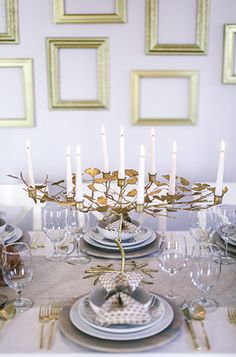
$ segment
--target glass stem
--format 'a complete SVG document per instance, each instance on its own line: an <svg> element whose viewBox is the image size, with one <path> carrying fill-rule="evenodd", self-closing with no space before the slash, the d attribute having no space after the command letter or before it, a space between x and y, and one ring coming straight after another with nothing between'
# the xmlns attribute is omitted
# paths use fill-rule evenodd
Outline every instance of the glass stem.
<svg viewBox="0 0 236 357"><path fill-rule="evenodd" d="M58 248L57 244L54 244L54 249L53 256L59 255L58 254Z"/></svg>
<svg viewBox="0 0 236 357"><path fill-rule="evenodd" d="M17 290L16 293L16 297L15 304L19 306L20 304L21 306L21 290Z"/></svg>
<svg viewBox="0 0 236 357"><path fill-rule="evenodd" d="M225 253L227 260L228 258L228 241L226 238L225 243Z"/></svg>
<svg viewBox="0 0 236 357"><path fill-rule="evenodd" d="M174 277L171 273L170 277L172 278L170 279L171 285L170 284L171 288L169 288L168 295L169 298L171 299L175 298L173 297L175 296L173 290L172 292L172 288L173 284L172 285L173 277Z"/></svg>
<svg viewBox="0 0 236 357"><path fill-rule="evenodd" d="M79 235L76 236L77 248L77 255L79 256L81 254L80 245L80 240L81 236Z"/></svg>
<svg viewBox="0 0 236 357"><path fill-rule="evenodd" d="M200 300L202 305L204 306L207 305L207 300L204 292L202 290L201 292L201 296Z"/></svg>

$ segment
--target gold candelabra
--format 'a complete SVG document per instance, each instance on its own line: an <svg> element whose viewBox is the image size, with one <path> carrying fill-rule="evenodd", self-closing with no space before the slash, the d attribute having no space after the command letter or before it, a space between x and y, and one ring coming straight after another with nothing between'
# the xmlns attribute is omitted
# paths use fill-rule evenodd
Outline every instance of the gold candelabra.
<svg viewBox="0 0 236 357"><path fill-rule="evenodd" d="M176 187L174 196L168 193L170 176L166 175L157 178L157 175L149 175L149 179L144 188L144 204L137 204L137 191L136 187L138 180L138 172L133 169L125 169L125 179L118 179L118 171L103 173L99 168L88 168L83 172L90 178L83 183L85 188L82 201L78 202L75 199L75 175L73 175L73 190L68 196L64 180L54 182L50 182L47 175L44 181L41 185L30 186L26 181L21 173L19 178L15 176L9 175L11 177L19 180L24 183L25 189L28 193L29 197L33 199L35 203L53 202L60 205L76 208L84 212L95 211L106 213L110 219L120 219L119 227L115 241L121 253L121 271L125 270L125 253L122 244L122 221L128 217L131 211L142 212L152 216L163 215L167 215L172 212L183 211L191 211L205 209L221 203L223 197L227 190L226 186L222 191L222 196L215 196L215 187L205 183L195 183L191 185L190 181L182 177L176 176Z"/></svg>

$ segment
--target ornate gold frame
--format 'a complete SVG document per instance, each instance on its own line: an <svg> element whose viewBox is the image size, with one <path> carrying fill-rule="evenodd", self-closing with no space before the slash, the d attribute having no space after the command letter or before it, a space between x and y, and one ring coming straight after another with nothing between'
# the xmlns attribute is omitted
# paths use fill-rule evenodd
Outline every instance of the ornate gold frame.
<svg viewBox="0 0 236 357"><path fill-rule="evenodd" d="M234 72L234 62L235 44L236 28L236 24L225 24L224 33L224 55L223 76L223 83L228 84L236 84L236 75Z"/></svg>
<svg viewBox="0 0 236 357"><path fill-rule="evenodd" d="M194 54L203 55L207 53L208 35L208 24L209 0L198 0L197 20L196 37L196 43L192 44L158 44L158 20L156 15L158 7L158 0L146 0L146 53L151 55L162 54L175 54L173 55L182 54Z"/></svg>
<svg viewBox="0 0 236 357"><path fill-rule="evenodd" d="M19 42L18 35L18 11L17 0L7 0L5 1L6 7L6 17L7 31L4 33L0 33L0 43L10 43L15 44Z"/></svg>
<svg viewBox="0 0 236 357"><path fill-rule="evenodd" d="M199 82L199 71L181 71L171 70L173 71L162 70L158 71L154 70L139 70L137 71L132 71L131 75L132 85L132 124L151 125L162 125L185 124L196 124L197 120L197 110ZM189 78L189 114L187 118L139 118L140 85L139 81L143 78Z"/></svg>
<svg viewBox="0 0 236 357"><path fill-rule="evenodd" d="M115 13L107 14L65 14L65 0L54 0L54 19L55 23L60 24L75 23L73 24L80 23L122 23L126 22L126 0L115 0L116 4L116 9Z"/></svg>
<svg viewBox="0 0 236 357"><path fill-rule="evenodd" d="M25 117L17 119L9 118L0 118L0 127L30 127L34 126L34 97L33 74L33 60L30 58L11 58L7 59L0 59L0 67L17 67L22 68L23 73L24 91L25 105L24 103L25 109Z"/></svg>
<svg viewBox="0 0 236 357"><path fill-rule="evenodd" d="M107 108L109 97L108 93L109 91L109 46L107 38L100 38L98 37L90 38L84 37L86 38L47 38L48 60L49 97L50 108L79 109L87 108L85 109L98 108ZM59 71L59 49L63 49L74 48L79 48L88 49L93 48L97 50L98 96L98 100L61 100L59 86L60 86Z"/></svg>

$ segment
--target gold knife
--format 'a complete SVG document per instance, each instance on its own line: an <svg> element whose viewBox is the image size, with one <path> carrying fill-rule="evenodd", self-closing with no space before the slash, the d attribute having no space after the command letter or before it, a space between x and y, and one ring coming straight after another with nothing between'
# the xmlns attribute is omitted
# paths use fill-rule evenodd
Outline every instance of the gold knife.
<svg viewBox="0 0 236 357"><path fill-rule="evenodd" d="M194 347L197 351L201 350L201 347L199 343L198 342L194 329L193 330L192 318L190 314L189 309L188 307L184 307L182 310L185 318L186 325L190 333Z"/></svg>

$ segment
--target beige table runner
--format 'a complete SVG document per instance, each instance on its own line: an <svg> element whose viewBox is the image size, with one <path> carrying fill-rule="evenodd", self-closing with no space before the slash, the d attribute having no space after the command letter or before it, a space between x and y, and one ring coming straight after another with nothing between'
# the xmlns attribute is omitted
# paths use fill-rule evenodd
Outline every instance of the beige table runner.
<svg viewBox="0 0 236 357"><path fill-rule="evenodd" d="M35 304L49 303L57 299L66 302L73 300L80 295L90 291L94 286L94 278L83 279L85 275L84 270L92 266L108 264L112 262L117 269L120 263L117 261L97 259L93 258L90 264L78 267L70 265L66 261L60 262L52 262L48 261L42 256L32 256L34 274L32 282L23 290L22 295L33 299ZM189 263L173 278L161 270L157 273L153 273L154 279L144 276L145 279L154 283L150 285L144 285L148 290L165 295L170 287L172 288L175 293L185 297L189 301L192 299L200 296L200 292L193 284L190 278L189 269ZM215 298L221 305L228 305L231 303L236 303L236 286L235 282L236 270L236 264L222 267L222 271L220 279L216 285L210 290L208 295ZM157 257L150 257L135 260L137 263L142 262L149 262L148 268L159 269ZM7 287L0 287L0 293L5 293L11 298L15 297L15 291Z"/></svg>

